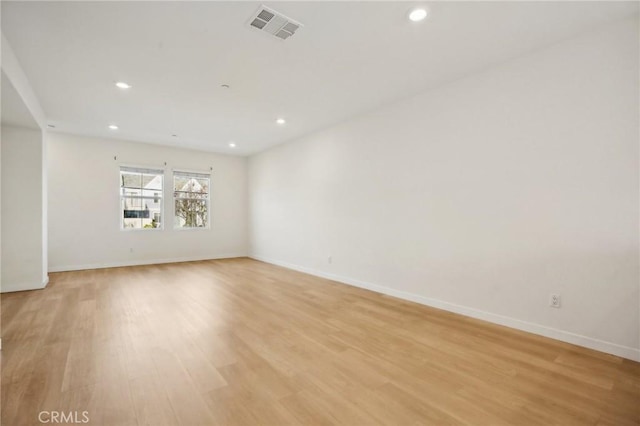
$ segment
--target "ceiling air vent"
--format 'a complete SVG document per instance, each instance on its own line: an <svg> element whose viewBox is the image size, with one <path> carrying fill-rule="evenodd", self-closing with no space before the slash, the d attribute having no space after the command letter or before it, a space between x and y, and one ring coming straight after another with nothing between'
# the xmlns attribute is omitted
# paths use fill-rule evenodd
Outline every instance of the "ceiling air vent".
<svg viewBox="0 0 640 426"><path fill-rule="evenodd" d="M265 6L261 6L253 16L249 22L250 26L284 40L292 36L302 26L303 25Z"/></svg>

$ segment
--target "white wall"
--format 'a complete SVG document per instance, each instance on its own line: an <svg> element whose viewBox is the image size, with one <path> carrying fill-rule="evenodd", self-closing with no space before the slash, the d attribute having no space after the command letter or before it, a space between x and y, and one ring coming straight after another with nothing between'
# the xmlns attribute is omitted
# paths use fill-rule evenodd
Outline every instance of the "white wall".
<svg viewBox="0 0 640 426"><path fill-rule="evenodd" d="M46 230L43 222L44 208L43 163L44 156L42 131L33 129L2 125L1 135L2 211L1 223L2 233L1 292L26 290L43 288L47 283L46 252L43 246Z"/></svg>
<svg viewBox="0 0 640 426"><path fill-rule="evenodd" d="M48 139L49 270L54 271L125 265L243 256L247 254L246 213L246 158L122 141L97 139L56 133L51 133ZM119 169L120 164L165 168L164 230L120 231ZM211 189L211 229L173 230L172 168L207 172L213 166Z"/></svg>
<svg viewBox="0 0 640 426"><path fill-rule="evenodd" d="M1 37L2 53L2 82L1 87L2 130L0 135L2 156L2 213L1 224L2 234L0 271L0 291L4 292L37 289L45 287L48 282L47 259L46 148L45 144L46 132L41 131L45 124L44 113L10 45L2 33Z"/></svg>
<svg viewBox="0 0 640 426"><path fill-rule="evenodd" d="M638 21L637 16L458 81L255 156L249 160L250 252L253 257L484 319L640 360L639 323L638 159L639 111ZM549 308L550 293L561 293L562 309Z"/></svg>

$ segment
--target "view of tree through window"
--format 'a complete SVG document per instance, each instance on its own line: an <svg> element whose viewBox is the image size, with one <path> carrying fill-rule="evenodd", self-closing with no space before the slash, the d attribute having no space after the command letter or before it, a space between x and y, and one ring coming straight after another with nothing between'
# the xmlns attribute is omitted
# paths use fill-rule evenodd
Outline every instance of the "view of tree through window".
<svg viewBox="0 0 640 426"><path fill-rule="evenodd" d="M175 211L174 224L175 228L205 228L209 226L209 198L210 178L209 174L182 172L174 172L174 203Z"/></svg>
<svg viewBox="0 0 640 426"><path fill-rule="evenodd" d="M164 172L162 170L127 167L121 167L120 170L122 229L153 229L162 227L163 187Z"/></svg>

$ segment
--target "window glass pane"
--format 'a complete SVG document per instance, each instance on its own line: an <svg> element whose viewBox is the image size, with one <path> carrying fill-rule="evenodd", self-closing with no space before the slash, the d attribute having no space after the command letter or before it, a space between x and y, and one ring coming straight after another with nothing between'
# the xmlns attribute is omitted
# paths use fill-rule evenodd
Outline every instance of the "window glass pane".
<svg viewBox="0 0 640 426"><path fill-rule="evenodd" d="M174 191L176 191L185 190L182 188L185 188L190 179L188 177L182 176L175 176L174 179Z"/></svg>
<svg viewBox="0 0 640 426"><path fill-rule="evenodd" d="M149 189L160 190L162 189L162 180L163 180L161 175L142 175L142 180L143 188Z"/></svg>
<svg viewBox="0 0 640 426"><path fill-rule="evenodd" d="M137 197L127 197L123 199L123 218L141 218L150 216L148 205L148 200Z"/></svg>
<svg viewBox="0 0 640 426"><path fill-rule="evenodd" d="M198 178L193 180L195 181L194 186L198 192L208 192L209 186L209 179L202 178Z"/></svg>
<svg viewBox="0 0 640 426"><path fill-rule="evenodd" d="M208 201L204 200L184 199L175 200L175 214L174 223L175 227L208 227Z"/></svg>
<svg viewBox="0 0 640 426"><path fill-rule="evenodd" d="M151 215L149 219L144 219L142 220L142 224L143 228L160 228L161 226L161 212L155 212L151 211Z"/></svg>
<svg viewBox="0 0 640 426"><path fill-rule="evenodd" d="M162 197L162 191L157 189L143 189L141 192L142 197L151 199L152 202L157 200L159 202Z"/></svg>
<svg viewBox="0 0 640 426"><path fill-rule="evenodd" d="M209 187L209 178L200 178L180 176L176 176L174 179L174 191L204 193L208 193Z"/></svg>
<svg viewBox="0 0 640 426"><path fill-rule="evenodd" d="M138 198L123 198L122 203L123 227L129 229L152 228L156 228L160 227L162 214L160 207L154 207L149 204L149 200Z"/></svg>
<svg viewBox="0 0 640 426"><path fill-rule="evenodd" d="M121 172L121 187L138 188L142 188L142 179L141 174L135 173L125 172Z"/></svg>
<svg viewBox="0 0 640 426"><path fill-rule="evenodd" d="M139 197L123 197L122 199L123 209L126 210L139 210L143 209L143 199Z"/></svg>

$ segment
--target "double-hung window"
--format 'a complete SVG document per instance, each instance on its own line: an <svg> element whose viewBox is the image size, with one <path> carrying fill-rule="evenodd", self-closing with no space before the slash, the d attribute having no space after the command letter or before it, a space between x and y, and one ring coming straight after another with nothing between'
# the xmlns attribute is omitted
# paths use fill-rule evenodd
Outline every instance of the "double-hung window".
<svg viewBox="0 0 640 426"><path fill-rule="evenodd" d="M154 169L134 167L123 167L120 167L120 175L121 225L121 229L161 229L163 222L163 189L164 171L161 169Z"/></svg>
<svg viewBox="0 0 640 426"><path fill-rule="evenodd" d="M173 178L174 200L174 228L178 229L199 228L209 228L210 220L210 199L209 195L210 187L210 174L178 171L174 171Z"/></svg>

